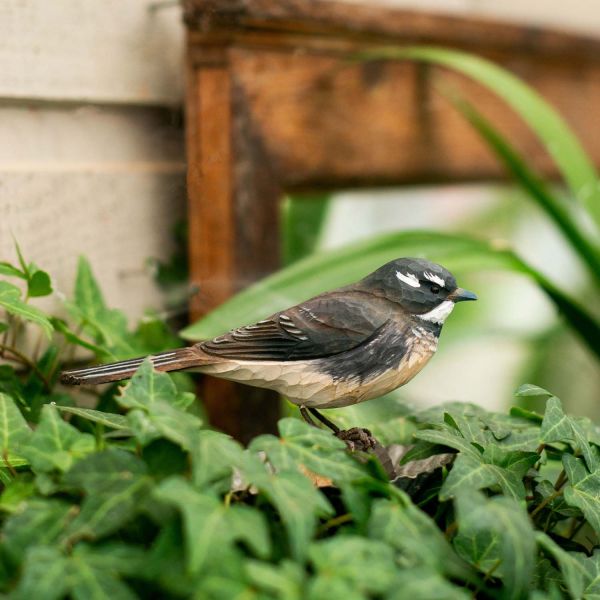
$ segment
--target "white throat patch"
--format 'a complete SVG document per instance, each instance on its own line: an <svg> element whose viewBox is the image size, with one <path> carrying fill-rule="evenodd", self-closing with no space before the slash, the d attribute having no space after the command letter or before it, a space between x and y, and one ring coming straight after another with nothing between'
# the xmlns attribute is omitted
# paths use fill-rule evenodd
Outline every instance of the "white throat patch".
<svg viewBox="0 0 600 600"><path fill-rule="evenodd" d="M425 278L434 283L435 283L441 287L445 287L445 280L440 277L430 272L425 272L424 275Z"/></svg>
<svg viewBox="0 0 600 600"><path fill-rule="evenodd" d="M410 273L404 274L399 271L396 271L396 277L400 280L409 285L416 288L421 287L418 279L414 274Z"/></svg>
<svg viewBox="0 0 600 600"><path fill-rule="evenodd" d="M452 311L455 305L451 300L445 300L436 307L430 311L424 314L416 315L420 319L441 325Z"/></svg>

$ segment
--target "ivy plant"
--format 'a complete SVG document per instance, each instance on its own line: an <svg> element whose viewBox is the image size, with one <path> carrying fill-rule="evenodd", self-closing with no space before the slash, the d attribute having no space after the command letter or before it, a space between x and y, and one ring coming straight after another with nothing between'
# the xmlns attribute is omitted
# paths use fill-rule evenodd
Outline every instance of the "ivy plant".
<svg viewBox="0 0 600 600"><path fill-rule="evenodd" d="M196 397L182 379L154 371L150 361L145 361L129 383L75 392L58 386L56 374L62 364L157 351L174 342L162 324L150 320L130 330L122 313L107 307L88 263L82 258L67 320L50 316L33 306L38 292L51 292L51 278L38 275L39 284L29 283L40 269L2 263L2 276L16 279L5 303L0 386L0 593L15 599L164 598L255 599L484 598L596 598L600 596L600 430L589 420L566 415L558 398L533 384L520 387L518 395L547 398L544 415L514 407L508 414L492 413L474 405L455 403L359 425L371 426L386 444L378 455L347 452L346 445L327 432L290 417L279 421L278 432L257 437L246 447L204 424ZM21 339L25 326L40 330L41 342L29 348ZM381 458L387 458L393 469L383 469Z"/></svg>

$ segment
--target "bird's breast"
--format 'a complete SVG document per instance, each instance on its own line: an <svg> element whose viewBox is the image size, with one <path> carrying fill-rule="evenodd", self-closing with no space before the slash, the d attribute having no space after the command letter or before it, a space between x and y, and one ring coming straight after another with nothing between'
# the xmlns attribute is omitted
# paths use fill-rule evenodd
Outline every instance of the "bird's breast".
<svg viewBox="0 0 600 600"><path fill-rule="evenodd" d="M292 361L256 361L226 360L201 368L203 372L250 385L275 390L299 405L328 408L347 406L383 395L408 382L424 367L437 348L437 335L424 328L417 326L401 330L395 327L384 328L379 335L360 346L349 351L332 356L316 359Z"/></svg>

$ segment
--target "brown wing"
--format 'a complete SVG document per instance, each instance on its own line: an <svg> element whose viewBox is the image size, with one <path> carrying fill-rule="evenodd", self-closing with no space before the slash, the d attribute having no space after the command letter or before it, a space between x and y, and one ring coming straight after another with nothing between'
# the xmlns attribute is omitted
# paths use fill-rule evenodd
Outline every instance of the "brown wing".
<svg viewBox="0 0 600 600"><path fill-rule="evenodd" d="M349 350L368 340L389 319L390 313L389 305L382 306L380 301L372 300L363 293L344 292L324 294L281 312L257 323L239 328L199 345L204 352L220 357L244 360L282 360L286 361L326 357Z"/></svg>

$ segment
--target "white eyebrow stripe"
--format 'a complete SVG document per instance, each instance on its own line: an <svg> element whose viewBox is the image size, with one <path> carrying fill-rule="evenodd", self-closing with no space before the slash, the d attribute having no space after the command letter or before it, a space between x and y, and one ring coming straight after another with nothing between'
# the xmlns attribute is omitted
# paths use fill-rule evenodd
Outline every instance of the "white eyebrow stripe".
<svg viewBox="0 0 600 600"><path fill-rule="evenodd" d="M445 280L440 277L434 274L429 272L425 272L424 275L425 278L435 283L441 287L445 287Z"/></svg>
<svg viewBox="0 0 600 600"><path fill-rule="evenodd" d="M409 285L416 288L420 286L419 280L414 274L410 273L404 274L399 271L396 271L396 277L400 280Z"/></svg>

